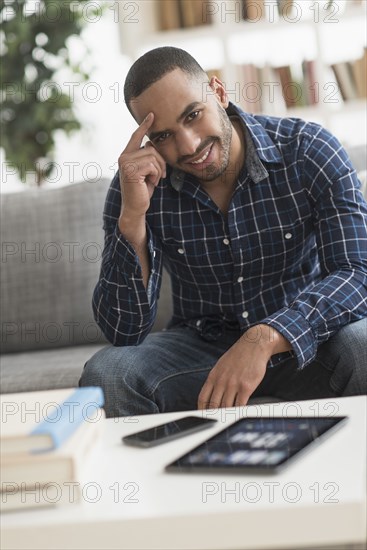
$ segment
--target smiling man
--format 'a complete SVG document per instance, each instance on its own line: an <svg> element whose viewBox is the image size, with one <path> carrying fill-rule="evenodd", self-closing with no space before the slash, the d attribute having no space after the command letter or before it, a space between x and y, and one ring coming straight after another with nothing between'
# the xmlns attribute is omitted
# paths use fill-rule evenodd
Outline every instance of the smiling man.
<svg viewBox="0 0 367 550"><path fill-rule="evenodd" d="M105 244L100 277L92 299L96 321L112 345L104 347L86 363L80 385L101 385L105 392L107 416L116 416L243 405L253 396L269 395L286 400L367 394L367 281L367 206L361 194L357 175L339 141L321 126L298 119L249 115L228 101L224 85L216 76L210 79L188 52L167 46L150 51L133 63L125 82L125 101L138 126L119 158L119 170L111 184L104 211ZM163 264L171 275L174 316L165 331L150 333L156 314Z"/></svg>

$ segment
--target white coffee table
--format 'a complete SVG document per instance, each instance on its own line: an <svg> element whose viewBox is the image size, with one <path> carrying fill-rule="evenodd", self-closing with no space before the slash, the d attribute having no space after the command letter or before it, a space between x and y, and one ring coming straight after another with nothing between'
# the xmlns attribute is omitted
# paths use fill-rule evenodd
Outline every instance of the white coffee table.
<svg viewBox="0 0 367 550"><path fill-rule="evenodd" d="M52 509L32 510L4 514L1 523L1 549L29 549L89 549L243 549L290 549L327 546L334 549L347 545L363 549L366 542L366 397L358 397L289 403L276 403L204 412L203 416L218 419L218 424L208 430L150 449L137 449L121 444L121 436L170 420L184 416L189 413L174 413L107 420L103 439L88 461L81 480L84 497L81 502ZM242 416L313 415L348 415L349 423L316 448L276 476L164 473L165 465Z"/></svg>

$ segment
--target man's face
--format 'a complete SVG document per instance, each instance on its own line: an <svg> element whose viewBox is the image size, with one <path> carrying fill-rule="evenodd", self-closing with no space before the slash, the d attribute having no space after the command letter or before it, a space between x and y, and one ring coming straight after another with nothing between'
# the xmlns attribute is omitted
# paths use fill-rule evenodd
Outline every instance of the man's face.
<svg viewBox="0 0 367 550"><path fill-rule="evenodd" d="M229 105L224 90L219 86L219 92L211 90L207 83L202 83L179 69L175 69L153 84L138 97L131 102L131 109L139 125L150 111L154 113L154 121L148 133L150 141L161 155L167 164L194 175L200 180L209 182L219 177L227 168L230 158L232 131L232 126L225 109Z"/></svg>

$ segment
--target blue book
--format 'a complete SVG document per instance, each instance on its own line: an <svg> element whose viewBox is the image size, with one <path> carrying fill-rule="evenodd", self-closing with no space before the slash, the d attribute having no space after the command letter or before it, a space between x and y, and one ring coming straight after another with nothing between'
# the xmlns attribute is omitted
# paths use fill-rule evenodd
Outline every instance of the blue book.
<svg viewBox="0 0 367 550"><path fill-rule="evenodd" d="M76 430L83 423L88 422L92 423L97 421L102 414L101 409L104 403L104 396L101 387L85 387L78 388L11 394L4 394L0 395L1 409L1 436L0 440L1 456L23 453L38 453L50 451L59 448Z"/></svg>

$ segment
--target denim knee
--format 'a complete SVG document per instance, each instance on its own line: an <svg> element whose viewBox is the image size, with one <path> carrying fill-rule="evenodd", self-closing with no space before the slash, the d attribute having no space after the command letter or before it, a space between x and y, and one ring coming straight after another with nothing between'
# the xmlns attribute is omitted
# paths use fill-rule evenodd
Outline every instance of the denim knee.
<svg viewBox="0 0 367 550"><path fill-rule="evenodd" d="M342 362L351 364L352 368L352 374L350 379L342 394L343 396L362 395L367 394L367 317L361 320L343 327L340 332L339 336L342 337L344 345L343 348Z"/></svg>
<svg viewBox="0 0 367 550"><path fill-rule="evenodd" d="M144 373L142 367L144 363L139 356L139 349L135 346L120 347L106 346L90 358L85 365L79 382L79 386L100 386L103 390L105 398L105 409L107 417L128 416L136 414L149 414L159 412L156 406L146 392L146 384L144 380Z"/></svg>
<svg viewBox="0 0 367 550"><path fill-rule="evenodd" d="M352 369L363 366L366 370L367 366L367 317L358 321L346 325L335 334L330 340L341 360L349 363L352 367Z"/></svg>
<svg viewBox="0 0 367 550"><path fill-rule="evenodd" d="M97 352L85 363L81 377L79 381L79 386L91 386L102 385L101 383L105 375L104 363L103 356L104 358L106 347Z"/></svg>
<svg viewBox="0 0 367 550"><path fill-rule="evenodd" d="M320 358L324 364L329 365L334 371L330 379L330 383L333 389L342 395L358 395L367 393L367 318L346 325L330 338L323 348Z"/></svg>

